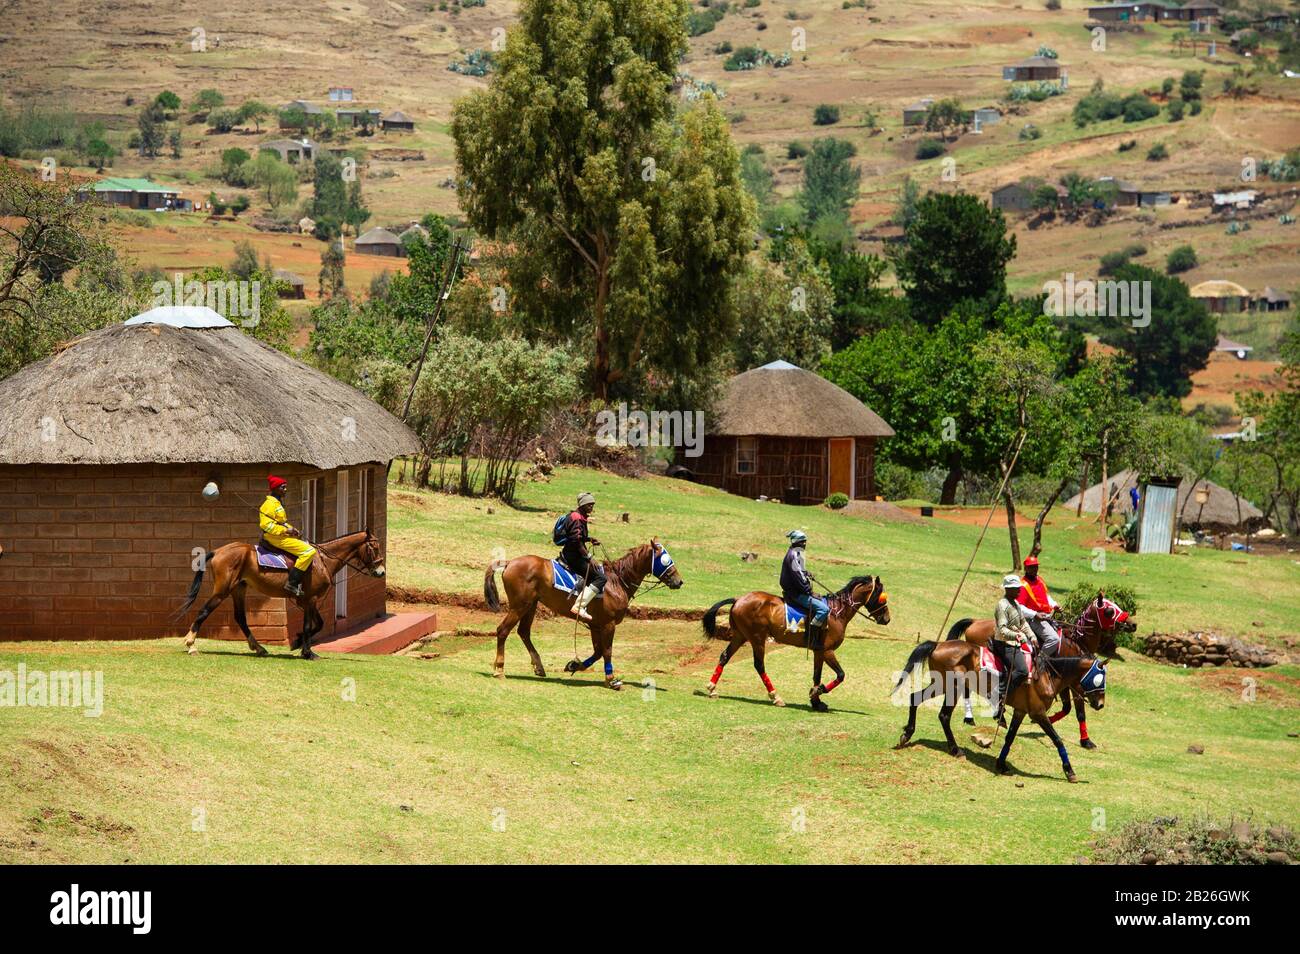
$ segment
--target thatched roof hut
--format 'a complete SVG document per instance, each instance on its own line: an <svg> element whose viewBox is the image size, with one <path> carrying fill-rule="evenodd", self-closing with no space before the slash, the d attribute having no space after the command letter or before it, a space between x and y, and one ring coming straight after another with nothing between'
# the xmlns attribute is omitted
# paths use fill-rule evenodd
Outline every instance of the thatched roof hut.
<svg viewBox="0 0 1300 954"><path fill-rule="evenodd" d="M53 356L25 367L0 383L0 464L241 463L295 461L324 470L370 462L385 462L419 448L414 433L387 411L351 387L268 346L206 308L176 307L155 309L129 321L76 338ZM61 436L51 441L39 422L52 420ZM356 423L345 436L342 421Z"/></svg>
<svg viewBox="0 0 1300 954"><path fill-rule="evenodd" d="M359 254L381 255L395 257L402 257L406 253L399 237L392 232L382 227L375 227L358 237L354 243L355 251Z"/></svg>
<svg viewBox="0 0 1300 954"><path fill-rule="evenodd" d="M701 452L694 458L685 450L679 451L677 461L699 481L750 497L765 496L793 503L819 503L832 493L844 493L851 499L870 499L875 496L874 463L876 441L896 433L889 425L861 401L828 380L785 361L777 361L735 376L727 384L714 415L706 425Z"/></svg>
<svg viewBox="0 0 1300 954"><path fill-rule="evenodd" d="M1186 524L1221 530L1245 530L1250 525L1256 526L1264 524L1264 513L1246 498L1239 498L1226 488L1207 480L1194 483L1185 480L1178 487L1176 510ZM1111 512L1123 512L1130 508L1130 489L1136 485L1137 473L1129 468L1109 476L1107 483L1116 490ZM1083 512L1100 513L1103 492L1101 484L1095 484L1083 492ZM1208 488L1209 495L1203 509L1194 496L1196 488ZM1078 510L1080 495L1076 494L1063 505L1068 509Z"/></svg>
<svg viewBox="0 0 1300 954"><path fill-rule="evenodd" d="M114 639L181 635L189 622L170 618L194 573L193 559L232 541L257 541L257 512L271 472L289 480L289 521L317 543L366 527L386 540L386 463L418 447L418 439L403 423L356 390L256 340L215 312L202 307L165 307L72 340L51 356L0 381L0 497L17 509L0 509L0 606L0 640L41 638ZM384 580L357 575L336 582L324 637L369 626L386 612ZM301 628L301 614L283 601L248 595L248 621L258 640L276 642ZM242 639L227 604L207 622L204 635Z"/></svg>

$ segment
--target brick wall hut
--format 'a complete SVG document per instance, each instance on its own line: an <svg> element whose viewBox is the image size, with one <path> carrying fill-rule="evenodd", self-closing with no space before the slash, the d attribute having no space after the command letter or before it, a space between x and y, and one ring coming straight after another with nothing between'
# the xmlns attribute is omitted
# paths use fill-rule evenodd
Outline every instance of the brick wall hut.
<svg viewBox="0 0 1300 954"><path fill-rule="evenodd" d="M852 499L870 499L875 496L874 461L877 440L894 435L893 429L867 406L830 381L782 360L737 375L728 382L716 411L706 423L702 456L690 459L679 449L677 462L688 468L699 482L747 497L787 498L787 490L793 486L790 501L815 505L834 492L844 492Z"/></svg>
<svg viewBox="0 0 1300 954"><path fill-rule="evenodd" d="M417 437L400 421L356 390L265 345L206 308L163 308L75 339L51 357L23 368L0 385L0 639L118 639L181 636L190 620L171 620L193 577L194 552L258 538L257 509L265 495L268 472L284 476L291 486L286 505L291 522L316 541L368 526L386 544L386 462L418 447ZM385 580L352 574L321 601L325 637L385 615ZM301 629L301 613L285 601L248 594L249 624L260 641L274 643ZM204 636L242 640L228 600L204 625ZM211 502L201 495L210 480L221 492ZM210 594L211 580L205 579L200 601Z"/></svg>

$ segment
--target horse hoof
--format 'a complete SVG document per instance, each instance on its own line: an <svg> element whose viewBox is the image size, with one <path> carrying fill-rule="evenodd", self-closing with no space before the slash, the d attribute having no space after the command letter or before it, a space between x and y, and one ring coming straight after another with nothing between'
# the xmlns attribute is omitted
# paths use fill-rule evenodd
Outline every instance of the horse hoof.
<svg viewBox="0 0 1300 954"><path fill-rule="evenodd" d="M577 660L572 660L565 664L564 671L566 673L575 673L579 671L579 664Z"/></svg>
<svg viewBox="0 0 1300 954"><path fill-rule="evenodd" d="M1067 775L1067 781L1070 783L1077 783L1078 779L1076 775L1072 772Z"/></svg>
<svg viewBox="0 0 1300 954"><path fill-rule="evenodd" d="M498 679L505 679L505 674L503 666L502 668L494 668L492 675Z"/></svg>
<svg viewBox="0 0 1300 954"><path fill-rule="evenodd" d="M810 700L811 708L817 712L829 712L830 710L829 706L818 698L814 698Z"/></svg>
<svg viewBox="0 0 1300 954"><path fill-rule="evenodd" d="M308 651L303 653L301 658L308 661L315 661L320 660L321 657L313 651Z"/></svg>
<svg viewBox="0 0 1300 954"><path fill-rule="evenodd" d="M768 696L773 704L778 707L785 707L786 704L782 698L774 692Z"/></svg>
<svg viewBox="0 0 1300 954"><path fill-rule="evenodd" d="M899 742L894 748L899 749L906 747L910 740L910 733L904 732L900 737Z"/></svg>
<svg viewBox="0 0 1300 954"><path fill-rule="evenodd" d="M186 653L192 656L199 654L198 653L197 647L191 646L186 648Z"/></svg>
<svg viewBox="0 0 1300 954"><path fill-rule="evenodd" d="M1088 750L1096 749L1097 745L1093 741L1089 739L1084 739L1080 741L1080 747L1084 749L1090 749Z"/></svg>
<svg viewBox="0 0 1300 954"><path fill-rule="evenodd" d="M535 675L540 678L546 678L547 674L544 668L538 667L534 669Z"/></svg>
<svg viewBox="0 0 1300 954"><path fill-rule="evenodd" d="M1012 771L1009 765L1005 763L999 762L995 766L997 773L1001 775L1010 775Z"/></svg>
<svg viewBox="0 0 1300 954"><path fill-rule="evenodd" d="M620 679L616 679L607 682L606 684L609 689L616 691L620 691L623 687L623 683Z"/></svg>
<svg viewBox="0 0 1300 954"><path fill-rule="evenodd" d="M977 724L973 718L963 718L963 724L969 726L974 726Z"/></svg>
<svg viewBox="0 0 1300 954"><path fill-rule="evenodd" d="M259 647L255 652L256 657L265 657L269 655L268 651L263 647Z"/></svg>
<svg viewBox="0 0 1300 954"><path fill-rule="evenodd" d="M949 753L954 759L959 760L964 760L966 757L964 753L959 749L952 749Z"/></svg>

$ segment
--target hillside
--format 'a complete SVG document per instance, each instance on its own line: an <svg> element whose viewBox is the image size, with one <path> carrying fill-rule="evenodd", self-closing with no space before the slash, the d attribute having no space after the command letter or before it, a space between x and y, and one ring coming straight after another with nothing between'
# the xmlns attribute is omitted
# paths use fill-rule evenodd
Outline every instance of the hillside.
<svg viewBox="0 0 1300 954"><path fill-rule="evenodd" d="M1110 33L1105 52L1093 52L1080 0L1051 12L1036 3L883 0L845 9L840 0L763 0L754 8L734 4L712 31L694 38L682 72L720 86L738 143L760 145L781 194L792 194L801 176L801 163L785 158L788 143L830 133L854 141L865 177L853 215L869 250L881 250L871 230L889 218L901 179L909 174L927 188L965 190L981 194L1026 175L1055 181L1068 172L1115 176L1148 187L1199 193L1233 186L1244 157L1271 158L1300 142L1300 86L1280 76L1262 76L1258 94L1236 101L1217 96L1223 80L1242 59L1220 42L1215 59L1173 46L1174 28L1148 24L1142 33ZM90 8L64 0L52 0L18 32L0 38L0 94L9 105L65 106L105 123L123 139L133 126L136 105L168 87L186 100L203 87L218 88L234 105L252 96L277 105L295 97L326 105L327 86L352 85L360 105L407 112L418 122L415 134L382 133L360 142L373 154L363 181L374 224L403 223L430 211L456 215L449 121L454 100L487 82L446 68L471 51L491 49L495 30L510 24L515 7L509 0L488 0L483 7L402 4L389 0L340 0L314 5L310 16L282 0L232 0L216 12L191 2L165 7L139 2L110 2ZM1184 279L1228 278L1250 288L1291 286L1300 232L1269 214L1235 237L1186 201L1162 210L1123 210L1099 226L1052 224L1032 230L1024 218L1015 219L1020 253L1010 267L1013 290L1027 293L1065 272L1093 273L1100 255L1140 241L1155 264L1175 245L1192 243L1202 263ZM921 97L958 96L966 108L998 104L1006 91L1000 67L1032 55L1040 43L1056 48L1071 77L1067 95L1016 107L999 122L949 145L957 181L942 181L940 159L918 162L912 157L920 132L902 127L901 108ZM1115 91L1154 89L1188 69L1205 69L1206 109L1173 124L1163 116L1132 125L1116 120L1077 129L1069 118L1074 102L1100 77ZM186 127L183 159L121 157L112 171L174 182L201 196L215 185L205 177L225 148L259 142L270 134L209 134L198 125ZM141 264L183 268L228 259L235 240L255 233L244 223L197 230L166 224L152 237L132 232L127 245ZM795 42L798 29L807 48L786 67L727 72L719 45L758 45L779 54ZM310 296L320 244L309 238L266 234L256 241L279 265L307 273ZM395 261L359 265L350 257L349 283L362 288L376 269L403 267ZM813 125L813 108L823 102L841 107L842 120L830 128ZM418 161L380 161L374 152L390 148L414 149L424 156ZM1159 142L1169 148L1169 160L1148 163L1145 152ZM190 52L191 29L206 30L207 51ZM1043 131L1036 141L1017 138L1026 122ZM1138 146L1120 154L1118 143L1130 140Z"/></svg>

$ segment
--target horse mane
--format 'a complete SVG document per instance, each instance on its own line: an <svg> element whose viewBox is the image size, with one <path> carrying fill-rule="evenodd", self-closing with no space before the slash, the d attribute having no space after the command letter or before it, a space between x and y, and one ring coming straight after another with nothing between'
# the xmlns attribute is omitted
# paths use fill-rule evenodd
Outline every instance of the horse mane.
<svg viewBox="0 0 1300 954"><path fill-rule="evenodd" d="M852 592L859 586L865 584L874 584L878 581L870 575L854 575L840 589L832 594L828 600L833 611L844 605L850 600Z"/></svg>
<svg viewBox="0 0 1300 954"><path fill-rule="evenodd" d="M1083 655L1085 656L1065 657L1058 656L1050 657L1044 656L1044 659L1057 674L1063 676L1072 676L1077 669L1084 668L1085 662L1088 668L1098 661L1097 657L1093 655Z"/></svg>
<svg viewBox="0 0 1300 954"><path fill-rule="evenodd" d="M651 550L651 545L646 542L635 547L619 558L613 561L602 561L604 565L611 575L616 576L622 585L626 587L624 573L628 571Z"/></svg>

